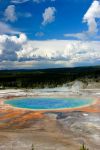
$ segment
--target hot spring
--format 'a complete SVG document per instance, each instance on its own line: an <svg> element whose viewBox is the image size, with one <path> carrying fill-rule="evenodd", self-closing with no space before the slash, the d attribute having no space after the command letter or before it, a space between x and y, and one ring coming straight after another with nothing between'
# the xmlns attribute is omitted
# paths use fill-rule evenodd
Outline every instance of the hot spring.
<svg viewBox="0 0 100 150"><path fill-rule="evenodd" d="M14 107L27 109L38 110L55 110L59 109L58 110L62 109L73 108L83 107L89 105L90 105L95 101L92 99L85 99L81 98L83 99L79 98L81 99L77 98L17 98L15 99L5 100L5 104L8 104Z"/></svg>

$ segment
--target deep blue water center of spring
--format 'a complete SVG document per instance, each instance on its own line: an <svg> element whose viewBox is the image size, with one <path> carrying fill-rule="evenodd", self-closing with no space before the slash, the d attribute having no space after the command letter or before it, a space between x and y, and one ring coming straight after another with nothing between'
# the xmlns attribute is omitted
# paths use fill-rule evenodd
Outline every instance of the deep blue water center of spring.
<svg viewBox="0 0 100 150"><path fill-rule="evenodd" d="M6 99L5 104L9 104L14 107L29 109L38 110L44 110L48 109L51 110L59 109L74 108L80 107L92 104L93 102L93 100L91 99L86 99L70 98L15 98L17 99L13 99L7 100Z"/></svg>

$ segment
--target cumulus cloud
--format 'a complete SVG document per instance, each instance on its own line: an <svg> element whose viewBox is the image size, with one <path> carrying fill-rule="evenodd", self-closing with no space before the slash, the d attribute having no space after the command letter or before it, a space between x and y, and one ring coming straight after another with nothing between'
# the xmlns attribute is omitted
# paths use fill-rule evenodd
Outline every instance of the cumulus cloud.
<svg viewBox="0 0 100 150"><path fill-rule="evenodd" d="M16 12L15 11L15 6L13 5L9 5L6 9L4 13L5 19L6 21L10 21L13 22L17 20Z"/></svg>
<svg viewBox="0 0 100 150"><path fill-rule="evenodd" d="M28 18L32 17L32 14L28 12L21 13L21 12L16 13L15 8L15 6L14 5L10 5L5 9L4 16L5 17L4 20L7 21L14 22L20 17L24 17Z"/></svg>
<svg viewBox="0 0 100 150"><path fill-rule="evenodd" d="M20 34L20 36L18 37L14 36L0 35L0 62L5 61L13 61L17 60L17 56L16 51L17 51L21 50L22 46L22 45L26 40L26 36L24 34Z"/></svg>
<svg viewBox="0 0 100 150"><path fill-rule="evenodd" d="M96 33L98 30L97 25L97 21L95 20L100 18L100 1L94 0L92 4L86 13L83 18L83 22L86 22L88 25L88 32L94 34L92 33Z"/></svg>
<svg viewBox="0 0 100 150"><path fill-rule="evenodd" d="M83 23L87 23L88 27L88 30L86 31L84 31L80 33L68 34L64 34L65 37L73 37L79 39L86 40L91 38L96 39L100 39L100 38L97 34L99 30L99 25L100 21L97 21L97 19L100 19L100 1L94 0L89 8L83 17Z"/></svg>
<svg viewBox="0 0 100 150"><path fill-rule="evenodd" d="M100 60L100 51L99 53L100 46L100 42L88 42L76 41L58 40L52 40L48 41L31 41L26 44L25 46L25 43L22 50L17 52L18 58L23 61L24 60L42 60L57 61L64 61L69 63L75 63L84 61L89 60Z"/></svg>
<svg viewBox="0 0 100 150"><path fill-rule="evenodd" d="M46 8L43 14L43 20L42 25L44 25L44 26L48 24L53 22L55 19L55 15L56 11L55 7L49 7L47 8Z"/></svg>
<svg viewBox="0 0 100 150"><path fill-rule="evenodd" d="M14 68L18 68L18 66L23 68L24 67L25 69L25 66L30 68L39 68L58 67L68 67L87 63L85 64L94 65L97 61L99 65L100 63L100 51L99 53L100 45L100 41L83 41L57 40L37 41L31 41L27 40L27 38L25 34L20 34L20 36L14 36L0 35L0 66L2 69L4 63L5 65L4 67L8 66ZM14 65L10 66L12 65L8 65L12 63Z"/></svg>

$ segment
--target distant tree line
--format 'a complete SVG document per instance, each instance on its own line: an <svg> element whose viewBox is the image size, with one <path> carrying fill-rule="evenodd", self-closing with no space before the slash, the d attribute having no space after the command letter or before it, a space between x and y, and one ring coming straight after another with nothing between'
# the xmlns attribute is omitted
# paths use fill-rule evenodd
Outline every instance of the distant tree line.
<svg viewBox="0 0 100 150"><path fill-rule="evenodd" d="M51 69L35 70L1 70L0 73L0 88L38 88L51 87L49 88L60 86L58 85L63 85L63 84L71 82L77 80L84 82L91 81L99 82L100 80L100 66L95 66L97 67L86 67L68 68Z"/></svg>

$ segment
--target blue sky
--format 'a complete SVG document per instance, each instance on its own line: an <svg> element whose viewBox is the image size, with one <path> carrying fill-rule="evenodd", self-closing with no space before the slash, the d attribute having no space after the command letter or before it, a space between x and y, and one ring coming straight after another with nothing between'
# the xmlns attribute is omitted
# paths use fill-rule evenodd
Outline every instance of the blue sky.
<svg viewBox="0 0 100 150"><path fill-rule="evenodd" d="M38 68L67 67L93 65L100 65L100 0L0 0L0 63L0 69L11 68L11 69L20 68Z"/></svg>
<svg viewBox="0 0 100 150"><path fill-rule="evenodd" d="M7 1L1 0L0 9L0 19L1 21L4 17L4 13L8 6L10 5L14 5L15 7L15 11L17 18L18 19L13 22L9 21L7 23L17 30L21 32L22 32L26 33L29 39L35 39L39 40L50 39L68 39L62 35L66 34L64 33L73 33L82 32L82 31L87 29L87 25L84 23L82 23L82 19L85 13L88 9L90 6L92 2L92 0L54 0L56 1L47 0L44 2L39 2L41 3L35 2L34 2L31 0L21 3L14 3L13 1L9 0ZM55 20L52 22L44 26L42 24L43 18L42 16L46 8L48 8L49 7L53 7L56 9L55 16ZM41 33L41 36L36 36L37 31L38 32L45 34L43 36ZM25 17L24 14L26 14L29 13L30 15L29 17Z"/></svg>

